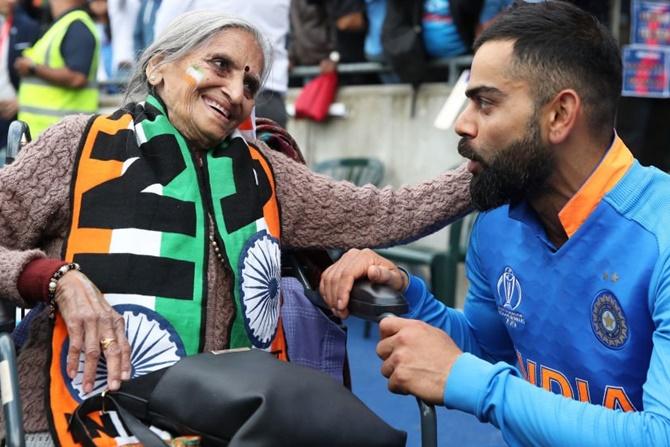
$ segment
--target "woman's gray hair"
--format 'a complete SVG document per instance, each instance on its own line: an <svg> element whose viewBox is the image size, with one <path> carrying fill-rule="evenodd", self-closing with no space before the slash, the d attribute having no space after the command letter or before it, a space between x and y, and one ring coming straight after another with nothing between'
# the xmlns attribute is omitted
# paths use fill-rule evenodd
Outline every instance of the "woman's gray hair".
<svg viewBox="0 0 670 447"><path fill-rule="evenodd" d="M160 61L157 66L172 63L181 59L200 47L204 46L221 31L232 28L245 30L251 34L259 44L264 56L264 64L260 83L264 83L269 73L272 62L270 45L267 40L256 27L244 20L227 14L216 11L199 10L185 13L176 18L167 27L141 55L127 86L125 97L126 102L130 100L139 101L144 100L150 89L146 74L146 70L150 60L156 56L160 56Z"/></svg>

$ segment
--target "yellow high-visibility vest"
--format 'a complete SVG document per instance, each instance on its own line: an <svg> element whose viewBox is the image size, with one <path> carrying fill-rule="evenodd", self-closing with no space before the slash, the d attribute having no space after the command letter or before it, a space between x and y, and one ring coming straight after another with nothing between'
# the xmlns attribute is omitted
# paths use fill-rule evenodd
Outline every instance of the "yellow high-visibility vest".
<svg viewBox="0 0 670 447"><path fill-rule="evenodd" d="M44 35L30 48L24 50L23 55L38 64L47 66L54 69L66 67L61 51L61 45L69 27L74 21L79 20L90 30L95 39L95 50L88 77L88 84L81 88L71 88L54 85L36 76L24 77L21 81L18 96L19 110L18 119L28 122L32 136L36 137L48 127L61 120L64 116L79 113L95 113L98 109L98 99L99 95L96 80L97 71L100 49L100 44L97 30L93 21L84 10L73 10L54 23Z"/></svg>

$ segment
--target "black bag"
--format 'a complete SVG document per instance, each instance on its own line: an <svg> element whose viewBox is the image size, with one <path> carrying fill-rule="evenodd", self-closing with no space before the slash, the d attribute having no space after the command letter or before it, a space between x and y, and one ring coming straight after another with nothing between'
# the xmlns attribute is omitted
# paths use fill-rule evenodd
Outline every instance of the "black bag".
<svg viewBox="0 0 670 447"><path fill-rule="evenodd" d="M386 13L382 30L382 44L385 56L391 67L403 82L418 84L425 78L428 62L428 58L423 41L421 24L423 9L423 1L413 0L388 0Z"/></svg>
<svg viewBox="0 0 670 447"><path fill-rule="evenodd" d="M123 383L120 390L89 398L80 405L71 419L70 430L76 442L88 447L93 447L92 435L85 422L88 413L101 410L116 410L127 429L146 447L165 447L165 443L143 424L150 424L178 435L200 435L204 446L403 446L406 441L406 433L394 429L385 423L344 387L326 375L317 371L277 360L272 354L257 350L243 350L201 354L184 358L172 366Z"/></svg>

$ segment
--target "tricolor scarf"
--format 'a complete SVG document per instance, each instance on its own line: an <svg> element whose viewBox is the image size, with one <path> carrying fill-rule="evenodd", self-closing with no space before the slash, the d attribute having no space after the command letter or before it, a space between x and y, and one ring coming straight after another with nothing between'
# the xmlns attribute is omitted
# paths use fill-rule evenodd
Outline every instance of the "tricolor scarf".
<svg viewBox="0 0 670 447"><path fill-rule="evenodd" d="M230 335L230 347L250 346L273 351L285 360L286 347L279 317L280 239L279 211L272 172L267 161L257 149L247 144L237 131L218 146L197 157L168 119L161 101L150 95L144 104L131 104L111 115L93 117L82 137L73 176L71 195L72 220L64 248L64 260L76 262L125 321L127 337L132 347L132 378L173 364L181 357L202 351L204 341L207 289L207 259L215 241L224 267L232 275L236 312ZM68 429L68 417L82 400L106 388L106 365L103 357L99 363L93 392L85 396L82 387L84 357L82 353L77 377L71 381L65 372L68 343L67 331L62 317L56 312L53 329L47 399L50 406L49 420L59 445L76 445ZM97 414L90 414L90 428L99 433L97 445L123 445L126 441L122 433ZM210 235L210 218L216 230Z"/></svg>

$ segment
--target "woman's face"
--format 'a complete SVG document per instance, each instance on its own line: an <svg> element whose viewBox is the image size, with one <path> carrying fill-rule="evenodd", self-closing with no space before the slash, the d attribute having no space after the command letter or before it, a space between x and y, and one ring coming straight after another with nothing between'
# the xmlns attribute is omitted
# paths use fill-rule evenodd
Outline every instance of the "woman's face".
<svg viewBox="0 0 670 447"><path fill-rule="evenodd" d="M262 49L252 34L242 29L230 28L218 33L205 45L176 62L156 66L150 63L147 69L147 77L165 103L170 120L186 139L200 149L212 148L233 132L250 114L255 103L255 97L260 87L261 75L264 65Z"/></svg>

